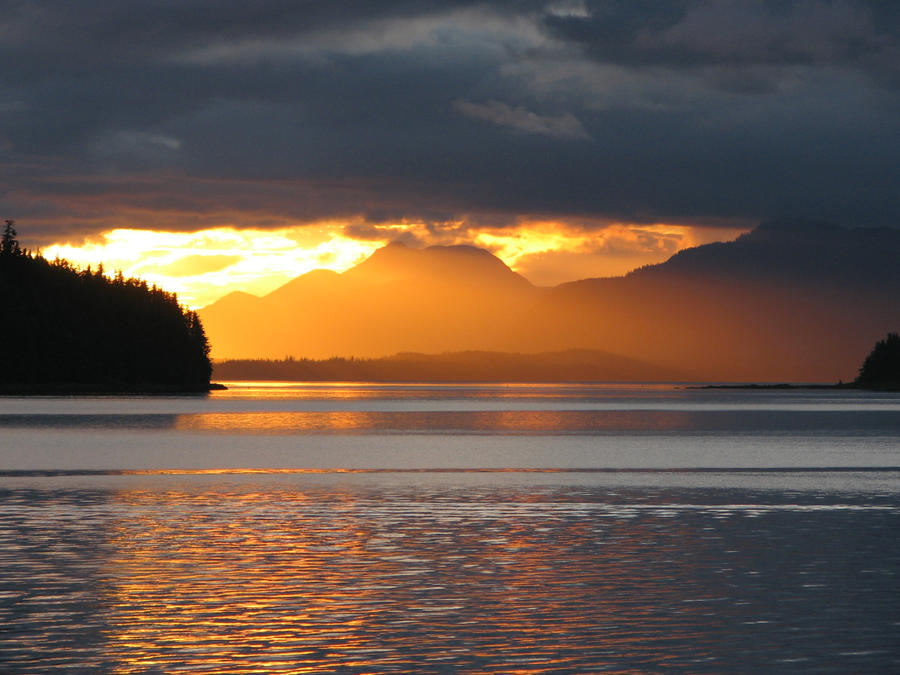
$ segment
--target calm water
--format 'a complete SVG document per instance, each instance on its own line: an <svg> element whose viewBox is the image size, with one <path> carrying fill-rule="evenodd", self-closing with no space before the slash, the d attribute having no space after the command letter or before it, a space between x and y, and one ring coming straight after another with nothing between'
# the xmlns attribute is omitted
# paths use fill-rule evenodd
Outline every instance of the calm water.
<svg viewBox="0 0 900 675"><path fill-rule="evenodd" d="M899 672L900 657L900 396L841 392L691 390L672 387L246 385L203 398L0 398L0 671L15 673L507 672L512 673L655 672Z"/></svg>

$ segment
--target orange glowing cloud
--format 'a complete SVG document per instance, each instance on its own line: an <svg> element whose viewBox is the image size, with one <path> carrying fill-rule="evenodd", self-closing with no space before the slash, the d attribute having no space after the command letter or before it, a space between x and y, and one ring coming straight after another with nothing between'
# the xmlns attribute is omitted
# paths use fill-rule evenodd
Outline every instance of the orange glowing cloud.
<svg viewBox="0 0 900 675"><path fill-rule="evenodd" d="M665 224L639 225L621 223L590 227L569 222L528 220L506 227L478 227L462 222L444 224L439 227L419 222L376 224L340 221L288 226L272 229L213 227L192 232L178 232L117 228L83 243L59 243L43 248L45 258L62 257L81 267L103 265L108 273L119 269L127 276L137 276L175 293L187 307L200 308L237 289L260 296L315 268L342 272L357 264L390 240L402 239L414 245L451 244L472 244L487 249L536 285L553 285L582 278L621 275L637 267L663 261L680 249L704 243L734 239L742 230Z"/></svg>
<svg viewBox="0 0 900 675"><path fill-rule="evenodd" d="M561 222L531 222L516 228L480 231L473 239L476 244L489 250L502 259L511 267L537 285L548 286L583 278L617 276L624 274L640 266L662 262L680 250L705 243L734 239L745 230L726 228L702 228L679 225L657 224L650 225L610 224L598 229L588 229Z"/></svg>
<svg viewBox="0 0 900 675"><path fill-rule="evenodd" d="M99 239L81 245L57 244L44 248L43 255L50 259L60 256L82 267L102 263L107 271L120 270L127 276L137 276L177 294L184 304L193 308L201 307L234 290L263 295L301 274L319 268L343 271L364 259L382 244L351 239L340 235L340 227L323 225L266 230L214 228L188 233L117 229L104 233Z"/></svg>

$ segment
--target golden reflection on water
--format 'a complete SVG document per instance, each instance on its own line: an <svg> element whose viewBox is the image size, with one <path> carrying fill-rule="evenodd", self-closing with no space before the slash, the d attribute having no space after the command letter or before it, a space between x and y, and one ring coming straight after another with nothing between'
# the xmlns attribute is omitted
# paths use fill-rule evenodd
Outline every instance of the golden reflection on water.
<svg viewBox="0 0 900 675"><path fill-rule="evenodd" d="M653 411L639 410L619 411L552 410L548 411L322 411L201 413L176 415L175 428L180 431L262 434L409 432L414 433L437 433L446 432L467 433L531 434L590 433L614 431L641 431L654 432L693 429L698 426L698 414L688 411ZM710 415L703 418L708 423Z"/></svg>
<svg viewBox="0 0 900 675"><path fill-rule="evenodd" d="M510 474L273 473L269 475L135 474L128 475L36 477L20 489L0 489L0 668L11 672L214 673L301 672L386 673L782 672L805 671L895 672L900 662L895 640L900 614L891 592L897 578L897 498L858 497L768 491L635 487Z"/></svg>
<svg viewBox="0 0 900 675"><path fill-rule="evenodd" d="M408 400L475 399L566 399L588 397L594 400L611 399L618 400L635 392L679 400L691 393L670 384L650 384L522 383L485 383L437 384L432 382L414 383L328 382L224 381L227 389L210 391L210 398L214 400L244 399L257 400L355 400L378 399Z"/></svg>
<svg viewBox="0 0 900 675"><path fill-rule="evenodd" d="M105 657L121 674L184 669L215 672L386 672L468 668L473 672L490 663L494 672L579 671L613 653L616 659L652 657L661 666L678 656L666 653L665 642L674 633L691 640L710 619L701 605L683 605L684 594L717 595L702 577L688 579L693 588L677 583L682 566L670 553L672 541L681 546L691 533L677 524L665 534L624 514L600 522L580 504L546 510L541 495L519 495L515 503L452 500L452 494L425 501L403 497L387 500L355 491L264 491L229 489L227 494L177 489L162 491L129 490L115 494L115 510L123 515L109 533L112 556L107 563L109 640ZM677 608L677 617L659 609L667 606Z"/></svg>

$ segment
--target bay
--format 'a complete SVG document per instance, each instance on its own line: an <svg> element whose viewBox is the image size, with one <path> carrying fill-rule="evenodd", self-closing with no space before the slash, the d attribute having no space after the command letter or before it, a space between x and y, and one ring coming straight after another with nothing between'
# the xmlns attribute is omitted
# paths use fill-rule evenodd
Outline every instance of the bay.
<svg viewBox="0 0 900 675"><path fill-rule="evenodd" d="M900 396L842 390L702 390L669 385L410 385L235 383L206 397L61 397L0 399L0 667L5 672L561 672L887 672L900 669L900 612L896 602L900 557Z"/></svg>

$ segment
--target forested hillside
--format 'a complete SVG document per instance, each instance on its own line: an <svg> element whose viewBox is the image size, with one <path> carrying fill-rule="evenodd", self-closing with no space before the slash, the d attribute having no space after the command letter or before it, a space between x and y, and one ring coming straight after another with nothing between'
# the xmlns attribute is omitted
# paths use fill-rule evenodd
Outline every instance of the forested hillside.
<svg viewBox="0 0 900 675"><path fill-rule="evenodd" d="M20 249L12 221L7 221L0 249L0 315L2 319L2 358L0 365L0 393L134 392L208 391L211 370L207 339L196 313L182 309L174 295L134 278L124 278L120 273L110 278L100 269L79 271L63 260L50 261Z"/></svg>
<svg viewBox="0 0 900 675"><path fill-rule="evenodd" d="M554 352L524 354L476 351L436 354L403 353L381 358L363 359L338 357L320 360L287 358L279 360L247 359L216 362L214 367L215 377L220 380L362 381L385 382L563 382L676 381L684 379L684 374L674 370L596 350L566 350Z"/></svg>
<svg viewBox="0 0 900 675"><path fill-rule="evenodd" d="M877 342L873 349L864 361L857 378L854 384L866 388L900 391L900 333L889 333L886 338Z"/></svg>

